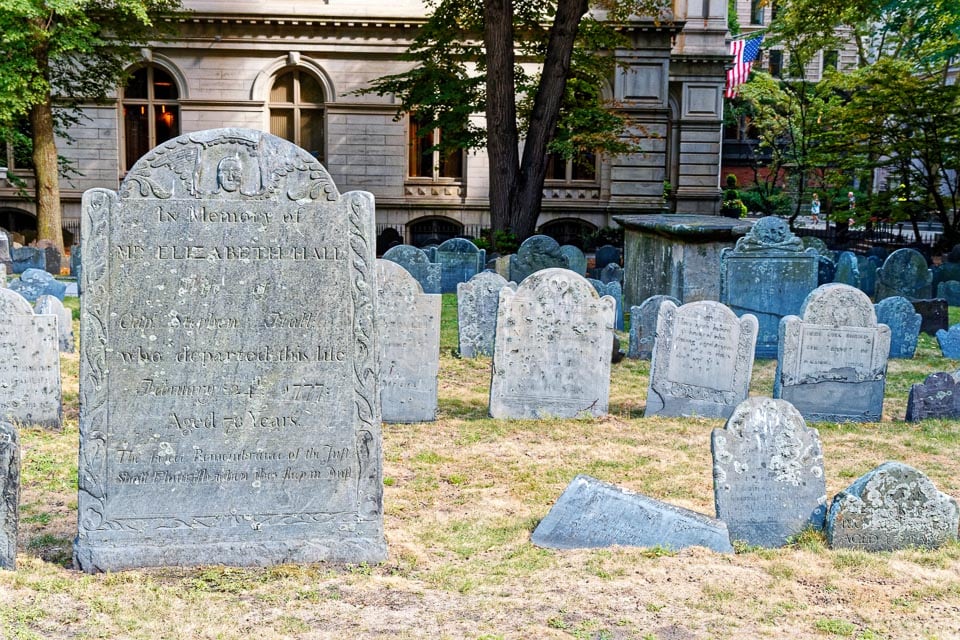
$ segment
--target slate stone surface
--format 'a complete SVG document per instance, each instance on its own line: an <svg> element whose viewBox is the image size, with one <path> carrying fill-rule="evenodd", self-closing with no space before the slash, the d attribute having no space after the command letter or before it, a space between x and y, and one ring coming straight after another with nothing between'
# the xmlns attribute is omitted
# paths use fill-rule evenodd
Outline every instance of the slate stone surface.
<svg viewBox="0 0 960 640"><path fill-rule="evenodd" d="M624 330L625 324L622 288L620 283L615 281L605 283L600 280L589 278L587 279L594 287L600 297L607 295L612 297L616 300L615 328L620 331Z"/></svg>
<svg viewBox="0 0 960 640"><path fill-rule="evenodd" d="M380 350L380 389L382 420L388 423L404 423L436 420L440 337L441 296L437 294L424 294L418 282L401 266L388 260L377 260L378 305L377 310L378 343Z"/></svg>
<svg viewBox="0 0 960 640"><path fill-rule="evenodd" d="M621 546L648 547L657 546L675 550L693 546L702 546L720 553L733 553L726 525L721 521L626 490L585 475L577 475L534 531L530 539L536 546L559 549L602 548L616 545Z"/></svg>
<svg viewBox="0 0 960 640"><path fill-rule="evenodd" d="M57 317L58 340L59 351L66 353L73 353L75 349L75 345L73 329L72 313L69 309L65 308L63 304L58 298L48 295L43 295L38 298L34 308L37 315L53 315Z"/></svg>
<svg viewBox="0 0 960 640"><path fill-rule="evenodd" d="M396 245L383 254L382 259L388 260L401 265L420 283L424 293L441 293L441 265L430 261L428 255L421 249L408 245Z"/></svg>
<svg viewBox="0 0 960 640"><path fill-rule="evenodd" d="M855 287L860 288L860 276L858 263L856 255L848 251L841 252L836 263L836 268L833 281L839 283Z"/></svg>
<svg viewBox="0 0 960 640"><path fill-rule="evenodd" d="M895 251L887 257L877 275L876 294L876 300L879 301L885 298L898 295L911 299L928 299L932 297L932 274L923 255L914 249L904 248Z"/></svg>
<svg viewBox="0 0 960 640"><path fill-rule="evenodd" d="M604 245L597 248L595 252L595 267L599 273L607 264L620 264L622 255L621 250L617 247L610 245Z"/></svg>
<svg viewBox="0 0 960 640"><path fill-rule="evenodd" d="M879 421L881 417L887 360L890 349L890 329L885 325L878 325L873 304L862 291L844 284L828 284L818 288L809 295L803 306L800 317L790 315L781 321L778 360L774 383L774 397L788 400L809 421Z"/></svg>
<svg viewBox="0 0 960 640"><path fill-rule="evenodd" d="M936 292L940 283L950 281L960 281L960 263L948 259L949 261L943 263L933 268L933 287Z"/></svg>
<svg viewBox="0 0 960 640"><path fill-rule="evenodd" d="M520 246L516 254L511 256L509 264L510 281L520 283L531 274L540 270L557 267L564 268L569 268L568 258L560 251L560 246L553 238L543 235L534 235L524 241Z"/></svg>
<svg viewBox="0 0 960 640"><path fill-rule="evenodd" d="M495 418L575 417L582 414L603 415L607 413L615 306L615 300L607 295L601 298L586 279L565 268L550 268L532 274L514 290L505 287L500 290L489 405L490 415Z"/></svg>
<svg viewBox="0 0 960 640"><path fill-rule="evenodd" d="M55 316L35 316L29 302L17 293L9 289L0 289L0 388L6 392L0 394L0 420L8 420L16 424L38 425L58 430L62 423L60 364L58 347L57 320Z"/></svg>
<svg viewBox="0 0 960 640"><path fill-rule="evenodd" d="M12 280L8 283L8 287L24 296L27 300L33 303L42 295L52 295L63 301L67 285L56 280L53 276L45 271L38 269L26 269L20 277Z"/></svg>
<svg viewBox="0 0 960 640"><path fill-rule="evenodd" d="M949 330L939 330L936 335L937 341L942 352L943 357L954 359L960 359L960 323L950 326Z"/></svg>
<svg viewBox="0 0 960 640"><path fill-rule="evenodd" d="M587 259L583 252L578 247L571 245L562 245L560 248L561 253L567 258L568 268L582 276L586 276L587 270Z"/></svg>
<svg viewBox="0 0 960 640"><path fill-rule="evenodd" d="M649 360L652 355L655 338L659 307L663 301L668 300L677 306L681 306L681 301L671 296L660 295L650 297L640 305L631 307L629 342L627 356L628 358Z"/></svg>
<svg viewBox="0 0 960 640"><path fill-rule="evenodd" d="M440 264L441 270L441 293L456 293L458 283L466 282L485 268L486 258L486 251L477 247L471 241L461 238L453 238L442 243L436 248L434 261Z"/></svg>
<svg viewBox="0 0 960 640"><path fill-rule="evenodd" d="M5 230L0 229L0 265L3 265L8 273L13 273L13 264L11 250L10 240Z"/></svg>
<svg viewBox="0 0 960 640"><path fill-rule="evenodd" d="M827 503L822 449L818 431L807 427L800 413L787 401L752 396L738 405L722 429L713 429L711 441L716 516L727 524L731 540L743 540L752 545L767 547L782 547L790 538L809 526L823 529Z"/></svg>
<svg viewBox="0 0 960 640"><path fill-rule="evenodd" d="M0 421L0 569L14 570L16 566L16 556L19 515L18 511L20 487L20 449L18 433L16 427L8 422Z"/></svg>
<svg viewBox="0 0 960 640"><path fill-rule="evenodd" d="M858 287L871 298L875 295L877 278L878 266L870 257L861 256L857 256L858 263L859 281Z"/></svg>
<svg viewBox="0 0 960 640"><path fill-rule="evenodd" d="M11 289L0 289L0 316L17 315L32 315L34 312L30 302L20 294Z"/></svg>
<svg viewBox="0 0 960 640"><path fill-rule="evenodd" d="M913 358L915 353L922 321L922 316L916 312L912 303L902 296L893 296L874 304L878 323L887 325L891 332L890 358Z"/></svg>
<svg viewBox="0 0 960 640"><path fill-rule="evenodd" d="M78 287L78 295L83 293L80 284L82 280L81 247L75 244L71 247L70 262L70 275L75 278L76 278Z"/></svg>
<svg viewBox="0 0 960 640"><path fill-rule="evenodd" d="M47 257L44 251L35 247L14 247L11 251L13 269L13 273L19 274L29 269L37 269L42 271L46 271Z"/></svg>
<svg viewBox="0 0 960 640"><path fill-rule="evenodd" d="M759 324L755 354L757 358L774 358L777 354L779 323L782 317L799 313L806 297L817 285L817 252L813 249L804 249L801 240L790 231L785 221L774 215L759 220L747 235L737 241L735 248L722 250L720 261L720 301L727 305L739 316L750 314L755 316Z"/></svg>
<svg viewBox="0 0 960 640"><path fill-rule="evenodd" d="M491 272L482 272L473 277L469 282L459 284L457 290L458 328L460 357L493 356L498 303L500 290L505 287L516 289L516 283L508 283L501 275Z"/></svg>
<svg viewBox="0 0 960 640"><path fill-rule="evenodd" d="M44 252L45 264L44 269L49 273L55 276L60 275L62 267L62 255L52 241L48 240L38 240L32 245Z"/></svg>
<svg viewBox="0 0 960 640"><path fill-rule="evenodd" d="M946 300L941 298L918 300L910 300L915 310L920 315L922 319L920 331L929 335L934 336L941 330L946 330L949 326L948 305Z"/></svg>
<svg viewBox="0 0 960 640"><path fill-rule="evenodd" d="M614 282L622 283L624 275L622 267L616 264L609 264L601 270L599 279L603 282L607 284Z"/></svg>
<svg viewBox="0 0 960 640"><path fill-rule="evenodd" d="M821 255L817 255L817 280L818 286L824 284L834 282L836 271L836 263L829 257Z"/></svg>
<svg viewBox="0 0 960 640"><path fill-rule="evenodd" d="M937 298L942 298L946 300L949 306L960 306L960 281L951 280L941 282L937 285L936 294Z"/></svg>
<svg viewBox="0 0 960 640"><path fill-rule="evenodd" d="M8 284L8 280L7 276L8 272L8 268L0 262L0 288L7 288Z"/></svg>
<svg viewBox="0 0 960 640"><path fill-rule="evenodd" d="M677 307L673 302L663 301L659 307L656 335L651 364L645 416L699 416L726 419L748 395L757 329L757 319L748 313L739 318L723 304L712 301L698 301Z"/></svg>
<svg viewBox="0 0 960 640"><path fill-rule="evenodd" d="M376 334L375 218L373 196L363 192L340 194L324 167L309 153L275 136L249 129L218 129L187 134L166 142L137 161L118 190L94 189L85 192L82 211L83 279L80 391L79 514L73 561L86 572L154 566L301 564L320 561L377 562L387 557L383 530L381 425Z"/></svg>
<svg viewBox="0 0 960 640"><path fill-rule="evenodd" d="M939 419L955 419L960 418L960 382L954 373L938 372L930 375L923 382L912 385L908 397L905 420L914 422L930 418Z"/></svg>
<svg viewBox="0 0 960 640"><path fill-rule="evenodd" d="M923 473L901 462L886 462L863 476L833 498L828 514L826 531L828 542L832 548L848 548L869 551L889 551L911 547L937 548L957 538L959 509L955 499L939 491Z"/></svg>
<svg viewBox="0 0 960 640"><path fill-rule="evenodd" d="M823 240L814 236L805 236L800 238L804 249L812 248L820 255L824 256L832 260L832 252Z"/></svg>

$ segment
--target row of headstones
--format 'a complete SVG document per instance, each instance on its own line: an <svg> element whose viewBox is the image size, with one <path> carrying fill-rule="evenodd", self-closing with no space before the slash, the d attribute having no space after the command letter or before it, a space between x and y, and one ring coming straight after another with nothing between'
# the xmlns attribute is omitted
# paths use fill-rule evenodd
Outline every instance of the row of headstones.
<svg viewBox="0 0 960 640"><path fill-rule="evenodd" d="M61 271L61 254L51 242L45 241L39 241L33 246L23 246L11 245L10 236L6 230L0 229L0 263L6 268L9 273L22 273L28 269L40 269L54 275L59 275Z"/></svg>
<svg viewBox="0 0 960 640"><path fill-rule="evenodd" d="M753 396L738 405L722 429L713 430L711 440L716 519L616 487L582 475L574 479L535 530L531 541L540 546L552 548L590 548L617 545L674 548L704 546L719 552L733 552L733 540L763 547L782 547L806 529L825 530L829 546L879 552L914 547L935 548L957 539L960 516L957 500L937 489L927 476L901 462L887 462L869 472L835 496L828 506L822 449L818 431L807 427L801 413L787 401Z"/></svg>

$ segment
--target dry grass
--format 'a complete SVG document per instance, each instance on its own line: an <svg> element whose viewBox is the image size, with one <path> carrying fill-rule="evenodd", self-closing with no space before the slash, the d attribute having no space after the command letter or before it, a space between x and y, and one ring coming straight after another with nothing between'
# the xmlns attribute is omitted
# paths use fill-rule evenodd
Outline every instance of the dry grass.
<svg viewBox="0 0 960 640"><path fill-rule="evenodd" d="M385 526L390 559L380 566L287 565L266 569L205 568L140 570L88 577L69 568L70 542L76 528L76 356L63 357L67 423L63 433L24 429L21 530L17 572L0 572L0 638L261 638L538 638L622 639L767 638L960 638L960 544L936 551L912 550L878 555L825 549L821 535L806 534L788 549L742 549L734 556L701 550L623 549L556 552L531 546L529 534L573 476L581 472L710 515L713 511L709 434L719 420L642 419L649 364L629 361L614 366L610 417L597 420L496 421L485 417L490 360L460 361L449 354L455 344L446 321L440 387L440 419L432 424L384 425ZM859 425L818 424L824 445L829 495L845 487L856 477L887 459L899 459L928 473L940 489L960 497L960 425L937 420L917 425L901 422L908 386L935 370L954 370L957 364L938 357L930 341L923 342L918 360L893 362L883 423ZM767 361L756 366L752 393L770 394L775 363Z"/></svg>

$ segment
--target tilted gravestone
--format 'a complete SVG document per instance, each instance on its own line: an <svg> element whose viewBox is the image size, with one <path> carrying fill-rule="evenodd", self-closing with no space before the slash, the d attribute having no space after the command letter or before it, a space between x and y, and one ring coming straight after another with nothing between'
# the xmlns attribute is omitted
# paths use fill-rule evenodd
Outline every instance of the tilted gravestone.
<svg viewBox="0 0 960 640"><path fill-rule="evenodd" d="M510 256L509 267L509 281L520 283L528 276L538 271L549 268L570 268L567 256L561 251L560 246L553 238L543 235L535 235L523 241L516 254Z"/></svg>
<svg viewBox="0 0 960 640"><path fill-rule="evenodd" d="M63 301L67 288L65 284L54 279L52 275L42 270L36 269L26 269L20 277L9 282L8 288L16 291L33 304L42 295L52 295Z"/></svg>
<svg viewBox="0 0 960 640"><path fill-rule="evenodd" d="M711 441L716 516L727 524L732 540L743 540L752 545L780 547L807 526L822 530L826 511L826 491L822 450L818 430L807 427L800 413L787 401L753 396L738 405L723 429L713 429Z"/></svg>
<svg viewBox="0 0 960 640"><path fill-rule="evenodd" d="M475 275L484 270L486 261L486 251L478 248L469 240L462 238L453 238L442 243L436 248L434 261L440 264L441 282L441 293L456 293L458 283L466 282Z"/></svg>
<svg viewBox="0 0 960 640"><path fill-rule="evenodd" d="M489 356L493 355L499 293L506 286L516 290L516 283L509 283L501 276L492 272L481 272L466 282L458 285L457 294L459 351L462 358L472 358L481 355Z"/></svg>
<svg viewBox="0 0 960 640"><path fill-rule="evenodd" d="M933 298L935 299L915 300L910 300L915 310L922 318L920 331L929 335L934 336L941 330L946 330L949 325L949 308L946 300L941 298Z"/></svg>
<svg viewBox="0 0 960 640"><path fill-rule="evenodd" d="M858 287L870 297L875 296L878 266L871 258L863 256L857 256L859 279Z"/></svg>
<svg viewBox="0 0 960 640"><path fill-rule="evenodd" d="M665 301L659 305L656 339L653 349L645 416L699 416L726 419L748 395L757 333L757 319L748 313L739 318L723 304L713 301L697 301L677 307L673 302Z"/></svg>
<svg viewBox="0 0 960 640"><path fill-rule="evenodd" d="M559 549L599 548L612 546L659 547L675 550L693 546L702 546L721 553L733 553L727 528L723 522L695 512L662 502L600 481L589 476L578 475L571 482L531 535L531 543L541 547Z"/></svg>
<svg viewBox="0 0 960 640"><path fill-rule="evenodd" d="M956 373L937 372L930 375L921 383L913 384L909 392L905 420L912 422L928 419L955 419L960 418L960 382Z"/></svg>
<svg viewBox="0 0 960 640"><path fill-rule="evenodd" d="M875 296L877 301L893 296L902 296L911 300L916 299L928 299L932 297L932 274L923 255L914 249L903 248L895 251L887 257L877 275L876 291Z"/></svg>
<svg viewBox="0 0 960 640"><path fill-rule="evenodd" d="M849 487L834 497L827 516L826 529L828 543L834 548L848 548L869 551L889 551L912 547L937 548L957 538L958 522L960 511L955 499L937 490L927 476L910 466L897 462L886 462L858 479Z"/></svg>
<svg viewBox="0 0 960 640"><path fill-rule="evenodd" d="M620 283L615 281L605 283L596 279L588 278L588 280L594 287L600 297L607 295L612 297L616 300L615 329L622 331L625 326L625 320L623 310L623 298L622 287Z"/></svg>
<svg viewBox="0 0 960 640"><path fill-rule="evenodd" d="M653 352L659 308L663 301L668 300L677 306L681 306L681 301L672 296L658 295L646 299L641 305L631 307L629 341L627 356L629 358L649 360Z"/></svg>
<svg viewBox="0 0 960 640"><path fill-rule="evenodd" d="M424 292L432 294L441 293L441 265L431 262L427 254L421 249L408 245L396 245L383 254L382 259L394 262L405 268L420 284Z"/></svg>
<svg viewBox="0 0 960 640"><path fill-rule="evenodd" d="M58 333L56 316L47 315L35 315L29 302L19 294L9 289L0 289L0 391L0 420L8 420L17 424L33 424L59 430L62 422L62 405Z"/></svg>
<svg viewBox="0 0 960 640"><path fill-rule="evenodd" d="M772 215L759 220L745 237L739 238L734 248L721 250L720 277L720 301L727 305L739 316L749 313L756 316L759 326L756 345L756 358L776 358L780 318L799 313L805 298L817 285L817 254L815 249L804 249L801 240L790 231L785 221Z"/></svg>
<svg viewBox="0 0 960 640"><path fill-rule="evenodd" d="M20 448L17 428L8 422L0 421L0 569L14 570L16 566L16 556L19 515L18 511L20 487Z"/></svg>
<svg viewBox="0 0 960 640"><path fill-rule="evenodd" d="M886 325L890 328L891 335L890 358L913 358L915 353L922 321L921 315L916 312L912 303L902 296L894 296L885 299L874 305L878 323Z"/></svg>
<svg viewBox="0 0 960 640"><path fill-rule="evenodd" d="M382 420L389 423L402 423L432 421L436 419L440 337L441 296L437 294L424 294L418 282L401 266L388 260L376 260L378 297L377 321L380 356L380 391Z"/></svg>
<svg viewBox="0 0 960 640"><path fill-rule="evenodd" d="M38 315L53 315L57 317L58 337L58 344L60 352L69 353L73 353L75 348L72 312L64 306L62 302L57 298L49 295L42 295L37 300L35 307L35 313Z"/></svg>
<svg viewBox="0 0 960 640"><path fill-rule="evenodd" d="M498 418L574 417L582 414L603 415L607 413L614 325L615 301L609 296L600 297L586 279L565 268L552 268L539 271L525 279L516 290L504 287L500 290L489 406L491 417Z"/></svg>
<svg viewBox="0 0 960 640"><path fill-rule="evenodd" d="M836 263L836 268L833 281L839 283L855 287L860 288L860 276L857 258L852 252L845 251L840 253Z"/></svg>
<svg viewBox="0 0 960 640"><path fill-rule="evenodd" d="M587 270L587 258L578 247L571 245L562 245L560 248L561 253L567 258L568 268L582 276L586 276Z"/></svg>
<svg viewBox="0 0 960 640"><path fill-rule="evenodd" d="M943 357L954 359L960 359L960 323L950 326L948 330L939 330L936 335L937 341L942 353Z"/></svg>
<svg viewBox="0 0 960 640"><path fill-rule="evenodd" d="M960 281L953 280L949 280L938 283L936 294L937 298L942 298L946 300L949 306L960 306Z"/></svg>
<svg viewBox="0 0 960 640"><path fill-rule="evenodd" d="M888 355L890 351L890 329L885 325L878 325L873 304L862 291L844 284L828 284L818 288L809 295L803 306L801 317L787 316L781 323L779 352L774 384L774 396L791 402L808 421L879 421L881 417Z"/></svg>
<svg viewBox="0 0 960 640"><path fill-rule="evenodd" d="M153 566L222 564L243 566L324 561L377 562L387 557L383 529L376 306L374 197L364 192L339 193L324 167L308 152L270 134L242 128L194 132L168 141L142 157L128 173L118 192L95 188L84 193L82 213L83 279L80 393L79 514L73 561L86 572Z"/></svg>

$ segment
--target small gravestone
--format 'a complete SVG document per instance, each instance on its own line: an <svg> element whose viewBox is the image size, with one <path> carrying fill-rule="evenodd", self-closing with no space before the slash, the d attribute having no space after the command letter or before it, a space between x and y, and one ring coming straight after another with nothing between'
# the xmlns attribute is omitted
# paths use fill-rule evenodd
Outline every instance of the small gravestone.
<svg viewBox="0 0 960 640"><path fill-rule="evenodd" d="M614 298L616 302L615 329L623 331L625 324L623 309L623 300L622 287L619 282L613 282L605 283L599 280L588 278L588 281L592 284L599 295L602 296L608 295Z"/></svg>
<svg viewBox="0 0 960 640"><path fill-rule="evenodd" d="M16 291L29 301L34 303L41 295L51 295L63 301L66 290L66 284L58 281L45 271L37 269L26 269L20 277L9 282L8 287L12 290Z"/></svg>
<svg viewBox="0 0 960 640"><path fill-rule="evenodd" d="M949 280L938 283L936 296L947 301L948 306L960 306L960 281L953 280Z"/></svg>
<svg viewBox="0 0 960 640"><path fill-rule="evenodd" d="M941 330L946 330L949 326L949 308L946 300L941 298L918 300L910 300L915 310L922 318L920 331L929 335L934 336Z"/></svg>
<svg viewBox="0 0 960 640"><path fill-rule="evenodd" d="M677 306L681 305L680 300L671 296L663 295L657 295L649 298L640 305L631 307L630 320L631 318L627 358L650 360L653 352L659 308L663 301L668 300Z"/></svg>
<svg viewBox="0 0 960 640"><path fill-rule="evenodd" d="M857 258L852 252L845 251L841 252L836 263L836 268L833 281L839 283L859 288L860 284L860 279L859 268Z"/></svg>
<svg viewBox="0 0 960 640"><path fill-rule="evenodd" d="M828 544L834 548L847 548L868 551L890 551L912 547L937 548L957 539L959 509L955 499L939 491L925 475L912 467L898 462L886 462L863 476L833 498L827 517L826 529Z"/></svg>
<svg viewBox="0 0 960 640"><path fill-rule="evenodd" d="M495 418L575 417L582 414L605 415L608 407L611 358L614 329L615 300L607 295L601 298L586 279L565 268L552 268L536 272L523 281L516 290L505 287L500 290L490 394L490 415Z"/></svg>
<svg viewBox="0 0 960 640"><path fill-rule="evenodd" d="M922 383L912 385L909 393L905 421L915 422L926 419L955 419L960 418L960 383L955 374L938 372L928 376Z"/></svg>
<svg viewBox="0 0 960 640"><path fill-rule="evenodd" d="M948 330L939 330L936 335L937 341L944 357L952 359L960 359L960 323L950 326Z"/></svg>
<svg viewBox="0 0 960 640"><path fill-rule="evenodd" d="M818 254L832 259L832 253L831 251L823 240L814 236L805 236L801 238L802 245L805 249L809 248L813 248Z"/></svg>
<svg viewBox="0 0 960 640"><path fill-rule="evenodd" d="M809 295L803 306L801 317L787 316L781 323L779 352L774 384L774 396L791 402L808 421L879 421L881 417L888 355L890 351L890 329L885 325L878 325L873 305L862 291L844 284L828 284L818 288Z"/></svg>
<svg viewBox="0 0 960 640"><path fill-rule="evenodd" d="M757 329L757 319L749 313L739 318L723 304L712 301L697 301L677 307L673 302L663 301L659 306L656 339L653 349L645 416L699 416L726 419L748 395Z"/></svg>
<svg viewBox="0 0 960 640"><path fill-rule="evenodd" d="M916 312L912 303L902 296L893 296L874 304L878 323L886 325L890 328L891 336L890 358L913 358L915 353L922 321L921 315Z"/></svg>
<svg viewBox="0 0 960 640"><path fill-rule="evenodd" d="M16 558L18 523L18 511L20 487L20 449L17 428L8 422L0 421L0 569L14 570L16 566Z"/></svg>
<svg viewBox="0 0 960 640"><path fill-rule="evenodd" d="M60 275L62 267L62 256L60 251L51 240L38 240L32 245L44 252L45 264L44 269L49 273L53 275Z"/></svg>
<svg viewBox="0 0 960 640"><path fill-rule="evenodd" d="M799 313L805 298L817 285L817 252L813 249L804 249L801 240L791 232L785 221L772 215L759 220L745 236L737 240L735 248L722 250L720 262L720 301L727 305L739 316L750 313L755 316L759 324L755 354L757 358L776 358L780 318Z"/></svg>
<svg viewBox="0 0 960 640"><path fill-rule="evenodd" d="M876 294L877 301L893 296L902 296L911 300L916 299L928 299L932 297L932 274L923 255L914 249L904 248L895 251L887 257L877 275Z"/></svg>
<svg viewBox="0 0 960 640"><path fill-rule="evenodd" d="M44 251L35 247L14 247L11 252L12 258L12 272L18 274L22 273L29 269L46 270L47 257Z"/></svg>
<svg viewBox="0 0 960 640"><path fill-rule="evenodd" d="M510 277L510 262L513 254L496 257L493 269L500 276L509 281Z"/></svg>
<svg viewBox="0 0 960 640"><path fill-rule="evenodd" d="M444 242L436 248L434 259L440 265L441 277L441 293L456 293L458 283L466 282L485 268L486 258L486 250L479 249L469 240L462 238L454 238Z"/></svg>
<svg viewBox="0 0 960 640"><path fill-rule="evenodd" d="M568 268L582 276L586 276L587 270L587 261L586 257L578 247L571 245L562 245L560 248L561 253L567 258Z"/></svg>
<svg viewBox="0 0 960 640"><path fill-rule="evenodd" d="M875 295L878 267L876 263L868 257L862 256L857 256L859 279L858 287L871 298Z"/></svg>
<svg viewBox="0 0 960 640"><path fill-rule="evenodd" d="M596 249L595 254L595 268L598 273L609 264L620 264L622 251L619 248L611 245L604 245Z"/></svg>
<svg viewBox="0 0 960 640"><path fill-rule="evenodd" d="M377 260L378 303L376 320L379 329L380 367L380 388L382 420L389 423L404 423L436 420L439 358L441 295L436 294L424 294L418 282L402 266L387 260Z"/></svg>
<svg viewBox="0 0 960 640"><path fill-rule="evenodd" d="M817 278L818 286L824 284L834 282L836 271L836 264L834 260L829 257L821 255L817 255Z"/></svg>
<svg viewBox="0 0 960 640"><path fill-rule="evenodd" d="M726 523L732 540L743 540L752 545L779 547L808 526L822 530L826 511L826 491L822 450L818 430L807 427L800 413L786 401L753 396L738 405L723 429L712 431L711 446L713 457L714 491L717 517Z"/></svg>
<svg viewBox="0 0 960 640"><path fill-rule="evenodd" d="M64 306L62 302L57 298L49 295L43 295L38 298L34 308L37 315L53 315L57 317L58 337L59 351L66 353L74 353L75 345L72 317L72 312Z"/></svg>
<svg viewBox="0 0 960 640"><path fill-rule="evenodd" d="M488 356L493 355L499 293L505 286L516 290L516 283L509 283L501 276L492 272L482 272L473 277L469 282L459 284L457 290L458 328L460 357L471 358L481 355Z"/></svg>
<svg viewBox="0 0 960 640"><path fill-rule="evenodd" d="M441 266L430 261L429 256L421 249L408 245L399 245L393 247L383 254L382 259L394 262L402 266L419 282L425 293L441 293Z"/></svg>
<svg viewBox="0 0 960 640"><path fill-rule="evenodd" d="M561 251L560 246L553 238L543 235L534 235L524 241L520 246L516 254L510 257L510 273L509 280L518 283L533 273L548 268L569 268L568 258Z"/></svg>
<svg viewBox="0 0 960 640"><path fill-rule="evenodd" d="M0 265L4 266L7 273L13 273L13 264L10 245L10 240L5 230L0 229Z"/></svg>
<svg viewBox="0 0 960 640"><path fill-rule="evenodd" d="M562 549L599 548L614 546L655 547L677 550L693 546L702 546L720 553L733 553L727 527L722 521L626 490L585 475L577 475L534 530L530 541L540 547Z"/></svg>
<svg viewBox="0 0 960 640"><path fill-rule="evenodd" d="M624 275L622 266L616 264L609 264L601 270L599 279L605 283L617 282L622 284Z"/></svg>

